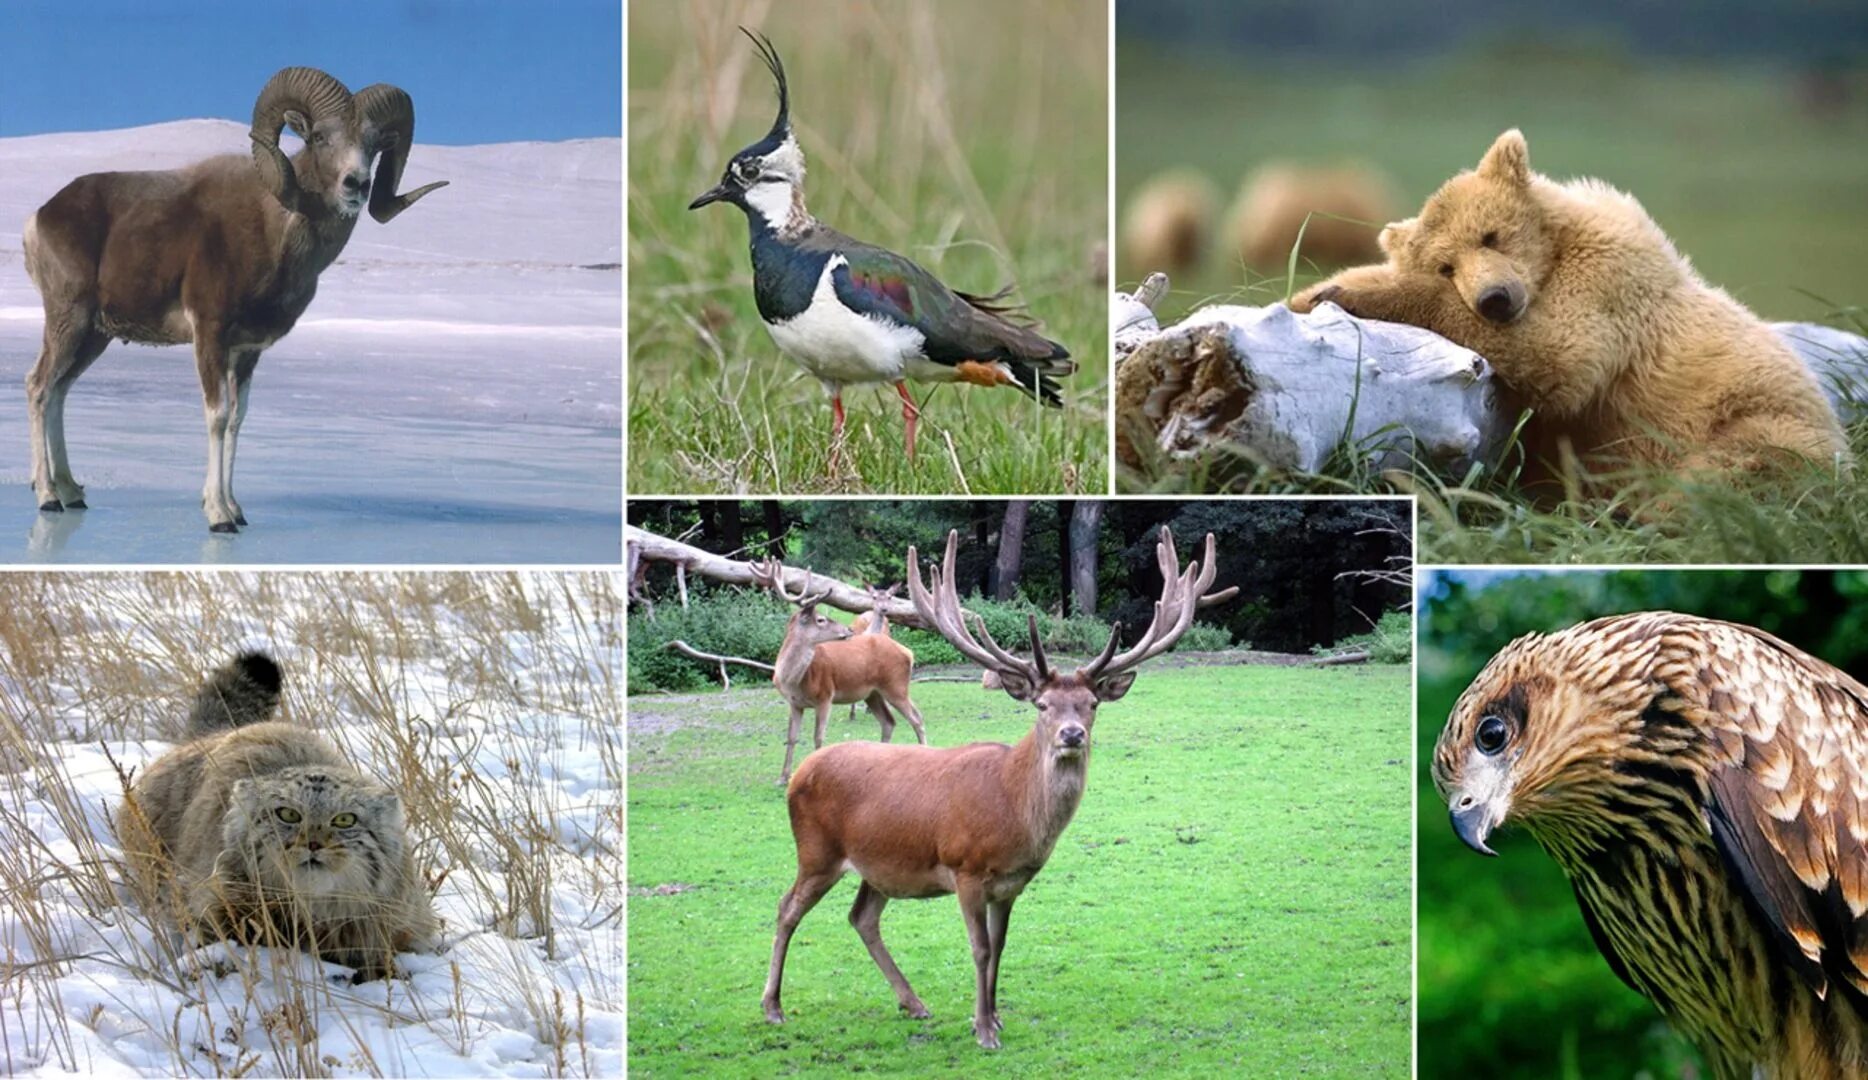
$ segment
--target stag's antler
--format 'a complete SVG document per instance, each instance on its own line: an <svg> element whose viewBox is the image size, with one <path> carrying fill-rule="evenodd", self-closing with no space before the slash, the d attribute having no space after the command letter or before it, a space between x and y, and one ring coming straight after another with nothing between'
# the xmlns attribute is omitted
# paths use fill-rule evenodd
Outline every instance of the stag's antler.
<svg viewBox="0 0 1868 1080"><path fill-rule="evenodd" d="M804 582L796 595L789 593L784 584L785 567L778 559L769 557L761 562L748 564L754 581L762 587L769 590L786 602L800 608L807 608L823 600L832 590L828 588L819 593L807 595L813 575L811 570L806 569Z"/></svg>
<svg viewBox="0 0 1868 1080"><path fill-rule="evenodd" d="M1217 573L1214 535L1207 533L1203 560L1191 562L1185 572L1181 572L1170 529L1163 524L1160 530L1156 556L1164 582L1161 598L1155 603L1153 619L1140 640L1125 653L1113 655L1119 639L1120 623L1116 625L1102 653L1080 672L1088 678L1107 679L1131 670L1172 647L1191 624L1196 610L1231 599L1239 590L1234 586L1213 594L1206 592Z"/></svg>
<svg viewBox="0 0 1868 1080"><path fill-rule="evenodd" d="M911 599L920 617L932 625L961 653L986 669L1021 679L1034 686L1041 684L1049 673L1039 641L1035 615L1030 618L1030 633L1035 661L1022 660L998 645L991 637L980 617L962 610L956 591L954 567L958 530L950 530L942 566L929 568L932 591L922 581L917 548L911 544L907 558L907 579ZM978 633L977 639L966 629L965 620L972 617Z"/></svg>

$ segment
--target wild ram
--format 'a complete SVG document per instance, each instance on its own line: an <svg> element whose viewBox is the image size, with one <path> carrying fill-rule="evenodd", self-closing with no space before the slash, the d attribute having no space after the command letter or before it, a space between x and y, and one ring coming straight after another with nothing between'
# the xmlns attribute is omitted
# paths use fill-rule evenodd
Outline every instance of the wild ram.
<svg viewBox="0 0 1868 1080"><path fill-rule="evenodd" d="M315 296L318 276L340 255L364 206L382 224L446 181L395 194L413 141L413 107L408 93L381 83L352 94L340 81L317 69L294 67L279 71L263 88L253 109L251 158L229 154L170 171L94 173L74 179L26 221L23 236L26 266L46 308L42 351L26 380L33 454L32 484L42 512L85 509L84 491L71 474L65 442L64 407L68 390L113 339L153 345L194 344L208 431L208 464L202 499L211 532L232 533L248 523L231 489L235 449L247 408L249 385L260 354L290 331ZM306 145L288 160L278 142L288 124Z"/></svg>

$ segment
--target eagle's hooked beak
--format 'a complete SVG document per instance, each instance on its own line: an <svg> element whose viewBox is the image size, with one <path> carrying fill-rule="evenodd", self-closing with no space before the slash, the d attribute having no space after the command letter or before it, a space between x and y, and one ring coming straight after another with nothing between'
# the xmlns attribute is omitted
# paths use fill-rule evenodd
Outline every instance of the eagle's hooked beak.
<svg viewBox="0 0 1868 1080"><path fill-rule="evenodd" d="M728 185L723 182L694 199L688 206L688 210L694 210L706 205L722 200L729 195Z"/></svg>
<svg viewBox="0 0 1868 1080"><path fill-rule="evenodd" d="M1482 855L1497 856L1485 841L1504 819L1509 805L1509 765L1501 759L1481 756L1475 752L1466 769L1461 783L1447 795L1453 832L1469 847Z"/></svg>
<svg viewBox="0 0 1868 1080"><path fill-rule="evenodd" d="M1491 817L1491 809L1488 804L1473 801L1462 809L1456 800L1455 806L1450 812L1452 827L1457 836L1474 851L1487 856L1496 856L1496 852L1487 845L1486 841L1496 824Z"/></svg>

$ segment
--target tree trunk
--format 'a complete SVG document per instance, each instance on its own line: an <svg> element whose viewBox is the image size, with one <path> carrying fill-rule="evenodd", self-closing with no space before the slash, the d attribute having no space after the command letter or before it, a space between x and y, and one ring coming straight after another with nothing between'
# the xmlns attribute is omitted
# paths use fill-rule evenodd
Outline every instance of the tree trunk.
<svg viewBox="0 0 1868 1080"><path fill-rule="evenodd" d="M721 500L719 507L719 517L721 552L728 554L738 553L744 546L743 526L740 503L737 499Z"/></svg>
<svg viewBox="0 0 1868 1080"><path fill-rule="evenodd" d="M1100 524L1105 505L1102 500L1079 500L1072 511L1070 533L1069 583L1075 612L1093 616L1097 611L1097 579Z"/></svg>
<svg viewBox="0 0 1868 1080"><path fill-rule="evenodd" d="M1072 591L1069 586L1069 570L1071 563L1071 528L1076 504L1074 500L1059 500L1056 505L1058 536L1058 572L1063 584L1060 590L1059 609L1064 618L1073 614L1072 601Z"/></svg>
<svg viewBox="0 0 1868 1080"><path fill-rule="evenodd" d="M719 501L711 499L699 499L696 503L701 545L711 550L722 551L721 542L718 519Z"/></svg>
<svg viewBox="0 0 1868 1080"><path fill-rule="evenodd" d="M991 596L996 600L1009 600L1016 593L1022 569L1023 547L1030 504L1028 500L1011 500L1005 504L1005 514L1001 525L997 555L993 565Z"/></svg>
<svg viewBox="0 0 1868 1080"><path fill-rule="evenodd" d="M769 541L767 551L773 558L783 559L786 553L783 537L787 528L782 508L777 500L765 500L761 503L764 527Z"/></svg>
<svg viewBox="0 0 1868 1080"><path fill-rule="evenodd" d="M989 546L991 520L993 515L986 502L974 502L971 507L975 534L974 538L978 547L983 553ZM993 567L992 560L980 559L978 575L971 590L975 595L986 596L990 594L990 578Z"/></svg>

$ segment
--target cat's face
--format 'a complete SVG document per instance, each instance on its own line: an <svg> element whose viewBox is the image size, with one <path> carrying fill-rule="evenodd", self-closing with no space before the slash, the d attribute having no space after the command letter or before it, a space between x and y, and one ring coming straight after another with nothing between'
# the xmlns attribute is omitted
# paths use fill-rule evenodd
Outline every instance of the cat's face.
<svg viewBox="0 0 1868 1080"><path fill-rule="evenodd" d="M227 846L239 848L266 884L307 895L378 894L387 875L402 851L404 824L399 799L384 787L319 766L298 766L265 777L236 781L223 829Z"/></svg>

